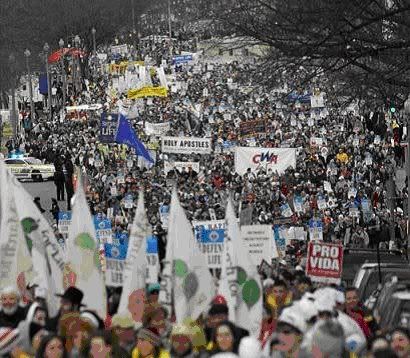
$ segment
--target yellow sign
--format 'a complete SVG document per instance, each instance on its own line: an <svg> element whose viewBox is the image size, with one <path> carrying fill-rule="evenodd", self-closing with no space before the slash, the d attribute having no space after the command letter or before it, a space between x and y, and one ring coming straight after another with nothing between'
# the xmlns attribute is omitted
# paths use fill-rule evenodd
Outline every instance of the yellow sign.
<svg viewBox="0 0 410 358"><path fill-rule="evenodd" d="M144 61L122 61L118 64L110 64L109 67L109 73L118 72L116 73L121 72L121 73L125 71L129 65L137 65L142 66L144 65Z"/></svg>
<svg viewBox="0 0 410 358"><path fill-rule="evenodd" d="M167 95L167 88L163 87L141 87L143 88L129 90L127 96L128 99L135 99L149 97L166 97Z"/></svg>
<svg viewBox="0 0 410 358"><path fill-rule="evenodd" d="M147 148L151 150L156 150L160 148L160 146L159 142L151 142L147 143Z"/></svg>
<svg viewBox="0 0 410 358"><path fill-rule="evenodd" d="M3 133L2 131L3 138L9 137L13 137L13 133L12 128L10 124L11 123L4 123L3 128Z"/></svg>

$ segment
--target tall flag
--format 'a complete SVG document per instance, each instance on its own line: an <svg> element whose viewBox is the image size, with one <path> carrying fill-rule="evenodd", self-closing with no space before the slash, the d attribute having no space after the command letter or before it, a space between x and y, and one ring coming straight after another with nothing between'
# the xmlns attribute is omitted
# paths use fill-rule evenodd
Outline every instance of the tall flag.
<svg viewBox="0 0 410 358"><path fill-rule="evenodd" d="M151 234L151 225L149 224L145 209L143 190L139 195L136 212L130 232L129 241L123 277L123 288L118 311L121 315L129 312L136 323L142 323L142 316L144 309L144 294L146 282L147 263L146 258L146 253L147 239Z"/></svg>
<svg viewBox="0 0 410 358"><path fill-rule="evenodd" d="M229 319L239 326L250 331L251 335L258 336L260 332L263 309L263 299L261 281L257 270L257 266L253 263L247 249L247 245L242 239L238 222L231 198L228 201L225 220L227 225L226 234L226 238L222 260L221 279L219 287L219 293L224 296L227 301L229 310Z"/></svg>
<svg viewBox="0 0 410 358"><path fill-rule="evenodd" d="M142 142L138 139L134 130L132 126L126 117L121 113L119 117L117 131L115 137L115 142L121 144L125 144L132 148L134 148L137 155L142 157L151 164L155 163L150 154Z"/></svg>
<svg viewBox="0 0 410 358"><path fill-rule="evenodd" d="M31 255L33 264L33 277L29 284L34 284L43 289L47 293L46 302L47 300L49 314L53 317L57 315L59 306L59 298L55 295L63 291L63 273L65 261L63 252L56 238L53 230L33 202L30 195L17 180L14 180L13 190L16 203L18 218L22 226L25 239Z"/></svg>
<svg viewBox="0 0 410 358"><path fill-rule="evenodd" d="M105 284L100 262L99 249L99 245L92 217L89 210L81 180L79 180L79 185L75 197L72 213L72 219L69 228L67 247L67 261L64 271L64 280L66 287L74 286L83 291L84 295L84 303L89 310L94 310L102 318L106 318L106 295Z"/></svg>
<svg viewBox="0 0 410 358"><path fill-rule="evenodd" d="M215 287L212 276L207 267L206 259L204 255L201 251L194 237L191 225L187 218L178 198L176 190L174 187L171 200L166 258L164 264L163 279L161 283L160 302L169 307L174 305L175 313L177 322L181 323L187 318L197 319L202 313L206 311L215 294Z"/></svg>
<svg viewBox="0 0 410 358"><path fill-rule="evenodd" d="M0 288L11 287L18 289L23 296L26 292L26 285L32 279L33 269L32 260L29 249L28 242L26 242L22 226L19 220L16 202L12 188L17 180L6 167L4 163L0 161Z"/></svg>

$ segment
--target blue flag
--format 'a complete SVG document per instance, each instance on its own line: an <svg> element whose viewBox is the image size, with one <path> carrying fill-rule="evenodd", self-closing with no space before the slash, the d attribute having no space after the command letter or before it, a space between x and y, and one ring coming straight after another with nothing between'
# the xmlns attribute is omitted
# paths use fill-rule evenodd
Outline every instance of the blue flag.
<svg viewBox="0 0 410 358"><path fill-rule="evenodd" d="M119 119L117 131L115 137L115 142L121 144L125 144L135 149L137 155L142 157L151 164L155 163L150 154L141 141L137 137L135 132L133 128L126 117L121 114Z"/></svg>

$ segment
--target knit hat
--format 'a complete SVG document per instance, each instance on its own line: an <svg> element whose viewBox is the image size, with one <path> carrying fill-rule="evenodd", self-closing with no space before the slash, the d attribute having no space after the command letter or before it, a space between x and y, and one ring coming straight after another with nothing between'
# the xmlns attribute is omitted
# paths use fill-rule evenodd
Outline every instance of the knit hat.
<svg viewBox="0 0 410 358"><path fill-rule="evenodd" d="M210 309L208 313L209 316L212 316L220 314L224 314L228 315L229 314L229 310L227 305L223 304L213 304Z"/></svg>
<svg viewBox="0 0 410 358"><path fill-rule="evenodd" d="M116 328L128 329L129 328L134 328L135 323L131 317L127 315L121 315L117 313L113 316L111 324L111 327Z"/></svg>
<svg viewBox="0 0 410 358"><path fill-rule="evenodd" d="M150 342L150 343L158 348L161 344L161 339L159 335L157 330L154 328L143 328L138 331L137 338L140 339Z"/></svg>
<svg viewBox="0 0 410 358"><path fill-rule="evenodd" d="M307 325L301 312L298 306L292 305L292 306L284 308L279 317L278 323L285 323L291 326L298 330L300 333L304 333L307 329Z"/></svg>
<svg viewBox="0 0 410 358"><path fill-rule="evenodd" d="M189 326L185 324L177 324L173 326L171 333L171 337L176 336L187 336L191 338L192 334L192 333Z"/></svg>
<svg viewBox="0 0 410 358"><path fill-rule="evenodd" d="M312 342L312 347L315 347L320 350L321 353L330 357L342 357L344 350L345 340L343 328L337 321L333 320L326 320L324 321L320 321L313 327Z"/></svg>

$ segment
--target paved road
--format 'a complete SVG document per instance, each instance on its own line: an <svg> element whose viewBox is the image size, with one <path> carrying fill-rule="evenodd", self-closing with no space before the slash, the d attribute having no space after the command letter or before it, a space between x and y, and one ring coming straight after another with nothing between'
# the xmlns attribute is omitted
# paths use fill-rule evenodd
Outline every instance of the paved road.
<svg viewBox="0 0 410 358"><path fill-rule="evenodd" d="M41 205L46 211L44 214L47 219L52 223L52 216L49 210L51 209L52 198L56 198L56 188L53 181L47 181L43 182L24 182L22 183L25 189L32 195L33 199L38 196L40 199ZM66 211L66 201L60 201L59 206L61 211Z"/></svg>

